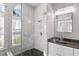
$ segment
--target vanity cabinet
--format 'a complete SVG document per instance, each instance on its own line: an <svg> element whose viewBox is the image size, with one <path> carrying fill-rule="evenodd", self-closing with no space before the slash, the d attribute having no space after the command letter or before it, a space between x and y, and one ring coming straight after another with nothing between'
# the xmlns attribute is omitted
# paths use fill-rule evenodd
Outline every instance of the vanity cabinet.
<svg viewBox="0 0 79 59"><path fill-rule="evenodd" d="M61 49L62 46L52 43L49 43L48 54L50 56L62 56L63 52L62 54L62 47Z"/></svg>
<svg viewBox="0 0 79 59"><path fill-rule="evenodd" d="M73 48L64 46L62 46L62 54L63 52L62 56L73 56Z"/></svg>
<svg viewBox="0 0 79 59"><path fill-rule="evenodd" d="M68 47L56 44L52 43L48 43L48 56L73 56L73 48Z"/></svg>
<svg viewBox="0 0 79 59"><path fill-rule="evenodd" d="M74 48L74 56L79 56L79 49Z"/></svg>

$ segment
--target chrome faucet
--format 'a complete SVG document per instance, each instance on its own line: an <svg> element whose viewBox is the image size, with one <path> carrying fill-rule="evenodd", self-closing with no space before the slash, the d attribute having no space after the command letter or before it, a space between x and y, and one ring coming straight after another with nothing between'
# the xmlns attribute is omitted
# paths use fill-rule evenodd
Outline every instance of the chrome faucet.
<svg viewBox="0 0 79 59"><path fill-rule="evenodd" d="M60 34L60 41L63 41L63 36L64 35Z"/></svg>

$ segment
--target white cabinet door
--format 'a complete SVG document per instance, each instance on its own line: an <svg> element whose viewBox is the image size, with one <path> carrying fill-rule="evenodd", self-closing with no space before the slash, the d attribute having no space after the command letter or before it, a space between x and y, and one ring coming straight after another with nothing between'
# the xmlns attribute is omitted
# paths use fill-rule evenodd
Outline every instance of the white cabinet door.
<svg viewBox="0 0 79 59"><path fill-rule="evenodd" d="M48 46L48 56L73 56L73 48L68 47L56 44L52 43L49 43Z"/></svg>
<svg viewBox="0 0 79 59"><path fill-rule="evenodd" d="M75 49L74 47L74 56L79 56L79 49Z"/></svg>
<svg viewBox="0 0 79 59"><path fill-rule="evenodd" d="M58 56L62 56L63 53L62 52L63 48L62 50L62 46L57 44L57 48L58 46L56 54Z"/></svg>
<svg viewBox="0 0 79 59"><path fill-rule="evenodd" d="M55 56L57 51L57 49L56 45L52 43L48 43L48 56Z"/></svg>
<svg viewBox="0 0 79 59"><path fill-rule="evenodd" d="M73 56L73 48L64 46L61 46L62 50L61 48L62 52L62 56Z"/></svg>
<svg viewBox="0 0 79 59"><path fill-rule="evenodd" d="M49 43L48 46L48 56L61 56L62 52L61 51L61 46L57 44L51 43Z"/></svg>

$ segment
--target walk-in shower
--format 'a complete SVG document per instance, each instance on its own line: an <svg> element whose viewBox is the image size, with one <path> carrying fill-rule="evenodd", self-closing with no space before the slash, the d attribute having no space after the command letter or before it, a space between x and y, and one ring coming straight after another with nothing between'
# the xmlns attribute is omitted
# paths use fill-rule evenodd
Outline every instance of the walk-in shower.
<svg viewBox="0 0 79 59"><path fill-rule="evenodd" d="M0 6L0 56L43 56L43 52L37 49L35 49L34 44L34 25L35 27L34 22L34 8L28 4L26 3L1 3Z"/></svg>

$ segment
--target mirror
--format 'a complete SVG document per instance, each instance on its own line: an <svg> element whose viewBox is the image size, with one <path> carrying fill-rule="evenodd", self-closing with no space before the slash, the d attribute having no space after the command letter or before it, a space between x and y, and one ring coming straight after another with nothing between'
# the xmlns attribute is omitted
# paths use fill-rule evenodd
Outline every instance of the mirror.
<svg viewBox="0 0 79 59"><path fill-rule="evenodd" d="M66 14L56 15L57 23L57 32L72 32L72 25L73 13L64 13Z"/></svg>

